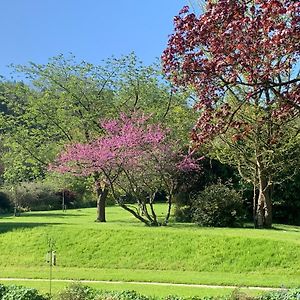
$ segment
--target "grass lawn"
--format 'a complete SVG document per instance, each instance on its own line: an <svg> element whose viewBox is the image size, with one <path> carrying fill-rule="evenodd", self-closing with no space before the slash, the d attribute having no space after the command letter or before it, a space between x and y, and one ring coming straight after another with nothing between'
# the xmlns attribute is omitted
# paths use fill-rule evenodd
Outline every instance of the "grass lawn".
<svg viewBox="0 0 300 300"><path fill-rule="evenodd" d="M149 228L140 223L119 207L108 207L107 212L107 223L95 223L95 208L88 209L70 210L64 213L60 211L23 213L22 217L0 216L0 277L33 278L48 278L49 270L45 262L45 255L47 251L47 238L55 239L57 255L57 266L53 268L53 279L79 279L185 283L200 284L279 287L300 287L300 227L278 225L272 230L237 229L221 228L200 228L192 224L173 223L166 227ZM146 294L148 289L157 291L161 289L172 290L164 287L157 288L134 285L134 289ZM185 293L191 288L173 287ZM162 211L165 205L158 205L158 210ZM55 283L58 287L63 283Z"/></svg>

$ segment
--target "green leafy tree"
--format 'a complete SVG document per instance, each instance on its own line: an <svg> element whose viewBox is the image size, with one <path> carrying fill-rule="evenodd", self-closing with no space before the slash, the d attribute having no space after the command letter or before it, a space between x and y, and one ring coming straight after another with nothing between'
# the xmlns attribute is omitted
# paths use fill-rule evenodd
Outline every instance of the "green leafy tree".
<svg viewBox="0 0 300 300"><path fill-rule="evenodd" d="M156 66L143 66L133 54L117 59L113 58L107 60L99 67L83 61L78 63L74 57L66 58L61 55L52 59L45 65L31 63L27 66L17 66L16 71L25 74L31 84L17 83L4 83L0 96L5 108L1 114L0 121L3 125L3 139L4 151L2 159L5 165L5 171L4 176L7 182L28 181L47 177L47 167L64 145L76 142L89 142L104 133L98 120L101 119L116 116L122 111L128 113L138 110L153 114L153 118L168 124L173 123L176 133L182 137L182 141L187 140L184 136L187 129L191 127L190 109L186 103L187 95L173 96L170 89L160 74ZM95 183L98 201L98 213L97 220L105 222L105 204L108 193L108 187L98 173L91 175Z"/></svg>

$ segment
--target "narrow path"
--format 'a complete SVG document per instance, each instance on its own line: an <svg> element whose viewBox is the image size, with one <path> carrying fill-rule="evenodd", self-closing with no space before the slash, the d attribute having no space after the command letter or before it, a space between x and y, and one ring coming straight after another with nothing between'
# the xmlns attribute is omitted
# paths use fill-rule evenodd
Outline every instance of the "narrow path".
<svg viewBox="0 0 300 300"><path fill-rule="evenodd" d="M60 279L52 279L52 282L64 282L69 283L73 282L90 283L94 283L117 284L126 284L143 285L147 285L170 286L185 287L208 288L218 288L233 289L240 288L258 290L268 291L275 290L286 290L283 288L259 287L257 286L233 286L217 285L195 284L174 283L154 282L148 282L126 281L116 281L94 280L80 280ZM0 278L0 281L27 281L48 282L49 280L50 279L46 279L14 278Z"/></svg>

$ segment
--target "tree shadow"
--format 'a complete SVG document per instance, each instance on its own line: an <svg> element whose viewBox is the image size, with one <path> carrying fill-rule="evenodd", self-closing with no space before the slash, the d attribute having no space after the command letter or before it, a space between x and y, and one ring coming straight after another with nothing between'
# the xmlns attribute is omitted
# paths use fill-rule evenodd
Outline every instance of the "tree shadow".
<svg viewBox="0 0 300 300"><path fill-rule="evenodd" d="M52 217L59 218L72 217L72 216L76 217L80 216L84 216L84 214L76 213L77 214L63 213L55 213L51 212L47 213L33 212L28 212L30 213L25 213L21 214L21 217Z"/></svg>
<svg viewBox="0 0 300 300"><path fill-rule="evenodd" d="M273 230L285 232L300 232L300 226L294 225L279 225L275 224L272 228Z"/></svg>
<svg viewBox="0 0 300 300"><path fill-rule="evenodd" d="M7 232L16 230L21 229L28 229L38 227L45 227L51 225L56 225L65 224L63 223L46 223L28 222L0 222L0 234L6 233Z"/></svg>

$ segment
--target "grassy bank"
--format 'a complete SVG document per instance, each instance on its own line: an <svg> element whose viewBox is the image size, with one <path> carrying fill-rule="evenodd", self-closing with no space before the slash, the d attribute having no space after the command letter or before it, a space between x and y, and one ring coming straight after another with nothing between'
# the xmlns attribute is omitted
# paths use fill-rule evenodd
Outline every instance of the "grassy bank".
<svg viewBox="0 0 300 300"><path fill-rule="evenodd" d="M53 271L53 278L72 279L118 280L133 281L149 281L182 283L280 287L284 286L295 287L300 285L300 227L277 226L272 230L213 228L200 228L192 224L171 224L167 227L148 228L132 219L129 214L117 207L109 207L107 211L107 224L94 222L95 216L95 209L72 210L65 213L59 211L47 212L29 212L17 218L9 216L0 218L0 253L1 277L48 278L48 269L44 259L47 249L47 240L50 236L55 240L57 253L57 265ZM159 206L159 211L164 208Z"/></svg>

